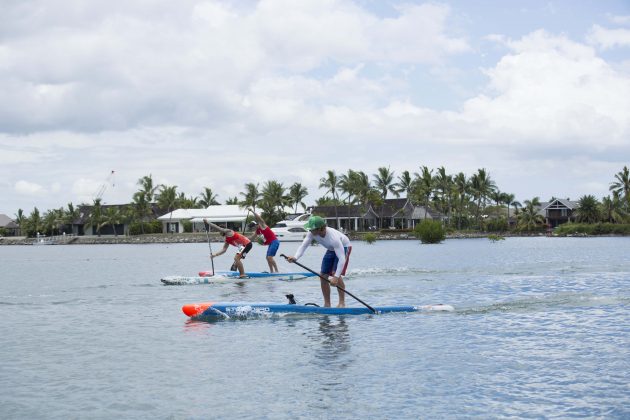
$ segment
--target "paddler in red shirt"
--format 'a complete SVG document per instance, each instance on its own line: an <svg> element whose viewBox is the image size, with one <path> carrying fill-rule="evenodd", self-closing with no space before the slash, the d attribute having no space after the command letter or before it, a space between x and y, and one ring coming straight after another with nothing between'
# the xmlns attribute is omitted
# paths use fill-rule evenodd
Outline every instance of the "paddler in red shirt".
<svg viewBox="0 0 630 420"><path fill-rule="evenodd" d="M216 253L210 255L210 259L216 257L225 253L229 246L230 245L237 247L239 249L234 258L234 262L239 272L239 278L246 278L243 264L241 260L245 258L247 254L252 248L252 243L248 238L230 229L226 229L207 221L206 219L203 219L204 223L212 227L220 233L225 239L223 249Z"/></svg>
<svg viewBox="0 0 630 420"><path fill-rule="evenodd" d="M256 213L252 208L247 209L252 212L256 221L251 223L249 227L256 227L255 231L249 239L254 240L261 235L262 235L264 239L262 245L268 246L266 257L269 267L270 273L279 272L277 265L274 259L279 247L280 243L275 234L265 222L260 215Z"/></svg>

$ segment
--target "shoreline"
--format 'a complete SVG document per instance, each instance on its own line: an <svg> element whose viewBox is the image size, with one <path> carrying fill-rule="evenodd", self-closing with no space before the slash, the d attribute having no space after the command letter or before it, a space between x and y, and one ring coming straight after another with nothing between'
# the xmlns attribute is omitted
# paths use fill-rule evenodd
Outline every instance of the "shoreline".
<svg viewBox="0 0 630 420"><path fill-rule="evenodd" d="M61 239L55 243L45 245L65 245L136 244L183 243L206 243L208 239L205 233L184 233L182 234L151 234L128 236L73 236ZM511 233L465 233L457 232L446 236L446 239L463 239L486 238L492 235L497 235L503 237L560 237L555 235L550 236L545 233L519 234ZM376 241L387 240L413 240L420 241L410 232L388 232L386 233L377 233ZM36 238L16 237L0 237L0 245L34 245ZM356 233L352 232L348 234L351 241L363 241L366 232ZM595 235L577 234L566 237L598 237L603 236L608 237L625 236L623 235ZM222 243L223 239L217 234L211 234L210 238L212 243Z"/></svg>

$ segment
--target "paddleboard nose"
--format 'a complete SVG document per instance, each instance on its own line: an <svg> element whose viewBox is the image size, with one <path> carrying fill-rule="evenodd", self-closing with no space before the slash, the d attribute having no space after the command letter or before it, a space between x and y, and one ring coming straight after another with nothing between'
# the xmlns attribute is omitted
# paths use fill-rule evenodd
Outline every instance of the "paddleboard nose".
<svg viewBox="0 0 630 420"><path fill-rule="evenodd" d="M187 304L182 307L182 310L187 316L192 317L202 314L203 312L214 304L214 302L205 302L203 303Z"/></svg>

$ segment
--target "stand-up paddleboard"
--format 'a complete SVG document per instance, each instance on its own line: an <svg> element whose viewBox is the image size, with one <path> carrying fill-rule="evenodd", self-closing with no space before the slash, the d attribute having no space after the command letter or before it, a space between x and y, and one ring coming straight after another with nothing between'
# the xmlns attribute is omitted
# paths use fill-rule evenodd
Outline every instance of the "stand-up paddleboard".
<svg viewBox="0 0 630 420"><path fill-rule="evenodd" d="M187 316L197 319L208 319L213 320L235 318L247 318L268 317L274 314L306 314L329 315L349 315L374 314L368 307L347 307L343 308L331 307L320 307L313 304L285 304L258 302L205 302L185 305L181 309ZM373 306L377 314L395 312L417 312L454 311L453 307L449 305L440 304L420 306L407 305L393 306Z"/></svg>
<svg viewBox="0 0 630 420"><path fill-rule="evenodd" d="M193 276L167 276L162 278L161 282L166 285L189 285L202 284L225 283L240 281L248 281L252 279L261 280L273 280L290 281L314 277L315 275L307 272L303 273L267 273L247 272L245 273L246 277L245 279L239 277L238 271L234 272L229 271L227 272L218 272L213 276L201 276L197 277Z"/></svg>
<svg viewBox="0 0 630 420"><path fill-rule="evenodd" d="M245 275L250 278L286 278L286 280L293 280L316 276L317 275L309 272L294 272L280 273L258 272L245 272ZM214 273L211 271L201 271L198 273L199 277L205 277L220 276L233 278L234 277L239 277L240 273L237 271L217 271Z"/></svg>

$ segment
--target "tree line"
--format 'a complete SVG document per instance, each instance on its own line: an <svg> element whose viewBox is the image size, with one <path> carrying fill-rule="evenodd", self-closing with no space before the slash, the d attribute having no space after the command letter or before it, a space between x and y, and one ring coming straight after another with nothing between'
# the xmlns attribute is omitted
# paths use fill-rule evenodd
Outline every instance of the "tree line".
<svg viewBox="0 0 630 420"><path fill-rule="evenodd" d="M364 171L350 169L344 174L329 169L320 180L318 187L325 193L314 201L317 206L333 206L339 227L338 207L346 205L371 206L380 216L379 227L383 228L383 214L385 202L389 197L406 197L414 204L440 213L447 228L458 230L466 229L504 231L510 228L509 220L516 220L516 230L531 231L544 227L545 219L538 212L541 200L537 196L519 203L513 194L501 191L485 168L479 169L469 177L463 173L449 174L443 166L436 169L421 166L417 172L403 171L398 175L388 167L379 167L371 177ZM84 224L97 232L106 226L124 225L130 227L126 234L162 232L159 223L152 224L159 212L167 213L179 208L187 209L202 208L220 204L219 197L210 187L205 187L198 196L187 196L173 185L155 184L151 174L137 180L138 190L134 193L129 204L122 206L104 206L98 197L91 205L83 204L78 206L68 203L67 207L49 210L42 214L36 207L27 217L21 208L14 216L23 234L34 236L38 233L49 235L67 231L80 216L80 208L90 208ZM237 196L227 198L223 203L255 208L264 213L270 225L285 217L284 209L290 207L297 213L299 207L306 209L305 199L309 190L298 181L287 187L276 179L262 184L248 182ZM577 221L585 223L607 222L612 223L630 223L630 175L626 166L615 175L609 187L611 194L599 200L592 195L584 195L579 199L575 215Z"/></svg>

